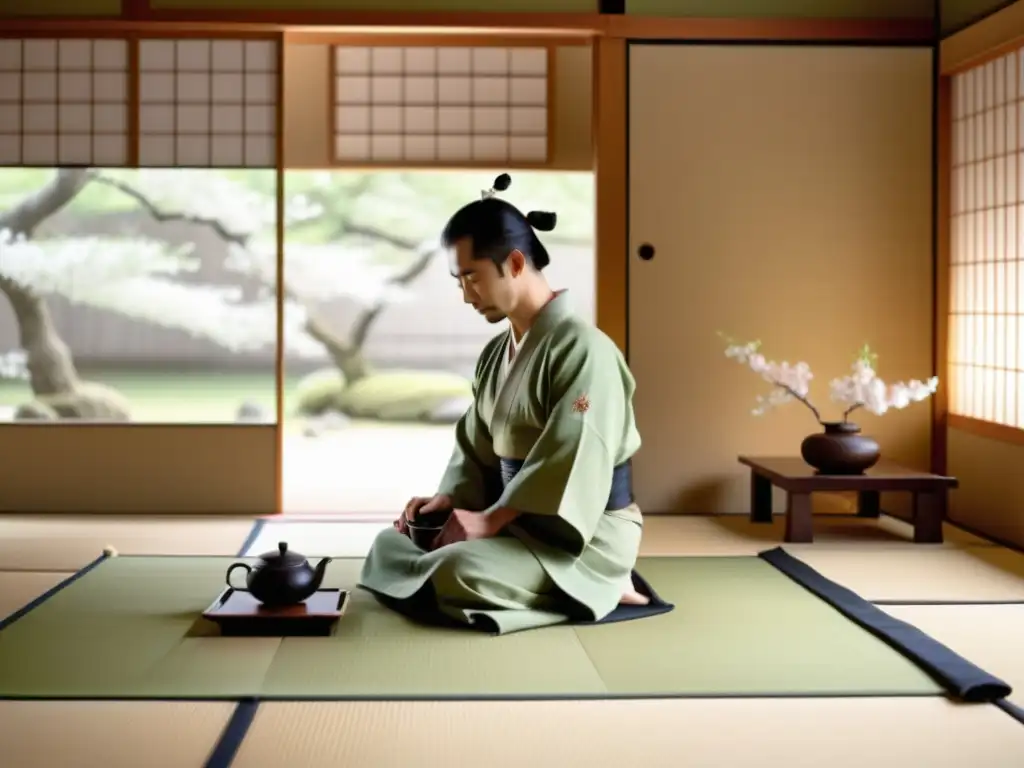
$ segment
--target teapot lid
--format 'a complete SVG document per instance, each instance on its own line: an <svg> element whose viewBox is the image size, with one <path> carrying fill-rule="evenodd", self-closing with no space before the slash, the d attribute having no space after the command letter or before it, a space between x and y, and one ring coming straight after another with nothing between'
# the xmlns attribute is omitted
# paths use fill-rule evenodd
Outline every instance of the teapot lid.
<svg viewBox="0 0 1024 768"><path fill-rule="evenodd" d="M307 562L307 558L296 552L288 550L288 544L285 542L279 542L277 551L269 551L259 556L261 561L265 564L272 567L290 567L299 565Z"/></svg>

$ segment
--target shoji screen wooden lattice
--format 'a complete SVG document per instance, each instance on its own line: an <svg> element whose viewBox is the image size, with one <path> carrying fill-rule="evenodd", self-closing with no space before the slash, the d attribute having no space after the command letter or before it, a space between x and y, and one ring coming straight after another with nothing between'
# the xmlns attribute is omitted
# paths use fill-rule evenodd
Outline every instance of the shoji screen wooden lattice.
<svg viewBox="0 0 1024 768"><path fill-rule="evenodd" d="M950 413L1013 427L1024 428L1024 226L1024 141L1020 135L1024 128L1024 54L1014 52L955 76L953 83L953 121L950 338Z"/></svg>
<svg viewBox="0 0 1024 768"><path fill-rule="evenodd" d="M79 165L122 166L129 162L128 77L128 43L121 39L0 39L0 166L38 166Z"/></svg>
<svg viewBox="0 0 1024 768"><path fill-rule="evenodd" d="M139 44L139 164L143 166L235 167L268 168L276 166L277 129L278 43L273 40L205 39L142 39Z"/></svg>
<svg viewBox="0 0 1024 768"><path fill-rule="evenodd" d="M346 165L501 165L542 166L549 160L551 55L548 47L466 47L421 45L405 47L362 47L335 45L332 58L333 153L336 163Z"/></svg>

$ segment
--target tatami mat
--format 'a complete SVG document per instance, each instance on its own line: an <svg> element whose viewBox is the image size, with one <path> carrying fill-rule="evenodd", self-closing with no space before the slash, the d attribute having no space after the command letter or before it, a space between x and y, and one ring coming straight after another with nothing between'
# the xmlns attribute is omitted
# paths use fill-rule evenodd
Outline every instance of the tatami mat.
<svg viewBox="0 0 1024 768"><path fill-rule="evenodd" d="M826 577L848 588L867 600L918 601L946 601L955 602L1024 600L1024 555L1001 547L985 546L951 549L912 545L902 549L875 550L854 547L832 549L785 546L793 554Z"/></svg>
<svg viewBox="0 0 1024 768"><path fill-rule="evenodd" d="M11 768L186 768L203 766L236 706L229 702L61 702L1 701L0 706L0 742L3 754L0 763ZM303 766L299 759L285 763L290 766Z"/></svg>
<svg viewBox="0 0 1024 768"><path fill-rule="evenodd" d="M1008 683L1014 690L1009 700L1019 705L1024 705L1024 605L943 605L939 606L882 606L885 612L911 624L987 671Z"/></svg>
<svg viewBox="0 0 1024 768"><path fill-rule="evenodd" d="M393 524L388 522L368 523L359 523L316 521L266 521L256 538L246 550L246 555L255 555L276 549L279 542L288 542L289 548L309 556L356 557L365 556L379 531Z"/></svg>
<svg viewBox="0 0 1024 768"><path fill-rule="evenodd" d="M0 572L0 621L29 603L34 599L73 574L69 572Z"/></svg>
<svg viewBox="0 0 1024 768"><path fill-rule="evenodd" d="M40 515L36 516L4 515L0 517L0 570L74 571L84 566L102 554L104 547L111 546L123 554L203 554L236 555L253 526L253 520L244 518L146 517Z"/></svg>
<svg viewBox="0 0 1024 768"><path fill-rule="evenodd" d="M1013 768L1024 765L1024 727L991 705L959 706L942 699L718 699L549 702L395 703L262 703L232 768L278 768L283 765L323 768L342 766L397 768L428 763L456 768L543 766L638 766L644 768L722 768L728 766L784 765L790 768L861 768L869 764L885 768L961 768L966 765Z"/></svg>
<svg viewBox="0 0 1024 768"><path fill-rule="evenodd" d="M643 556L725 555L749 555L784 543L785 525L784 516L775 516L771 524L751 523L746 515L706 516L689 516L649 515L644 518ZM843 515L820 515L814 517L814 542L810 544L784 544L795 552L803 548L823 549L848 548L860 551L902 549L913 546L913 527L900 520L887 516L874 519ZM944 549L988 545L985 540L947 525L944 532ZM940 548L931 544L931 549Z"/></svg>
<svg viewBox="0 0 1024 768"><path fill-rule="evenodd" d="M648 556L724 555L750 555L783 543L784 522L778 517L769 525L751 523L745 516L709 517L699 516L653 516L646 516L641 555ZM391 522L351 522L314 520L282 520L268 520L247 553L256 554L274 549L279 541L287 541L292 548L307 555L347 557L360 557L366 554L376 534ZM903 522L886 516L875 520L847 516L823 515L815 519L816 539L811 545L785 545L797 552L804 548L820 549L853 548L858 551L914 548L912 527ZM940 547L928 546L930 550L960 548L971 545L984 546L988 542L947 525L945 544Z"/></svg>
<svg viewBox="0 0 1024 768"><path fill-rule="evenodd" d="M782 539L782 524L756 525L741 517L647 516L641 550L642 556L748 555L781 545L827 577L869 600L898 601L1024 601L1024 556L949 526L946 545L914 545L910 525L887 516L876 520L826 514L816 520L816 541L811 544L785 544ZM279 541L287 541L292 549L311 556L360 557L366 554L376 534L390 523L361 523L290 521L267 521L246 554L257 554L274 549Z"/></svg>
<svg viewBox="0 0 1024 768"><path fill-rule="evenodd" d="M282 764L329 768L345 765L401 768L424 760L453 768L531 764L674 766L786 765L792 768L836 768L979 765L998 768L1024 766L1024 727L991 705L959 706L938 698L866 698L862 699L691 699L635 701L263 703L235 761L234 768L277 768ZM914 546L910 526L888 517L875 520L823 515L815 518L815 544L783 545L784 520L755 526L743 517L646 517L644 556L751 554L780 545L828 577L871 600L1024 600L1024 557L947 525L944 546ZM235 707L229 702L9 702L0 702L1 762L24 768L151 766L173 768L203 765ZM0 518L0 618L21 607L112 546L126 554L236 554L253 526L248 519L4 516ZM1024 704L1024 605L888 606L882 609L914 625L1017 688L1016 702ZM306 555L362 556L385 523L351 523L268 520L247 553L259 554L284 541ZM530 733L530 739L509 738L508 733Z"/></svg>

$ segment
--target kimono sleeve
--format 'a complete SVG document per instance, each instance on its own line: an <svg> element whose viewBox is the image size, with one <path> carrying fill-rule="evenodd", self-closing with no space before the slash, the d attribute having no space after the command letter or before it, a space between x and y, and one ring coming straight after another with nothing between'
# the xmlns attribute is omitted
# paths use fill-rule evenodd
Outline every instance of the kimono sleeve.
<svg viewBox="0 0 1024 768"><path fill-rule="evenodd" d="M457 423L455 429L455 444L447 467L436 493L450 495L456 508L478 511L482 511L494 501L500 491L500 464L493 450L493 441L489 430L479 412L477 393L481 384L486 361L493 348L489 344L477 363L473 386L473 402Z"/></svg>
<svg viewBox="0 0 1024 768"><path fill-rule="evenodd" d="M494 509L508 507L521 513L515 524L540 541L579 556L590 541L605 510L611 489L614 466L624 451L630 404L623 377L624 367L613 344L609 340L588 334L557 344L547 367L547 421L542 433L528 454L522 467L508 484Z"/></svg>

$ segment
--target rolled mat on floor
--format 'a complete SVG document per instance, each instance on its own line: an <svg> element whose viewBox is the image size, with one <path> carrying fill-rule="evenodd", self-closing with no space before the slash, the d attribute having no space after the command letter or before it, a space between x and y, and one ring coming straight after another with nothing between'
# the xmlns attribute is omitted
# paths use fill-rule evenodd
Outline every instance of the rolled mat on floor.
<svg viewBox="0 0 1024 768"><path fill-rule="evenodd" d="M385 700L864 696L939 696L946 690L972 702L1010 689L951 652L924 663L904 647L852 618L860 598L847 591L839 605L807 586L809 568L784 553L760 556L642 558L636 569L675 610L638 621L557 626L496 637L419 625L385 608L364 590L354 590L363 561L343 558L330 563L323 586L353 590L345 613L329 637L250 638L222 637L200 615L220 593L231 558L123 556L103 559L0 630L0 698ZM981 674L974 682L961 677L968 668Z"/></svg>
<svg viewBox="0 0 1024 768"><path fill-rule="evenodd" d="M852 621L880 638L934 676L946 690L966 702L992 702L1009 696L1013 691L1007 683L986 672L915 627L888 614L844 587L828 579L780 547L759 553L759 557L826 602Z"/></svg>

